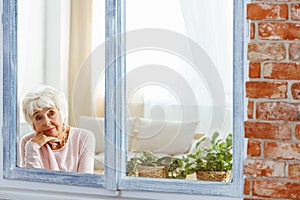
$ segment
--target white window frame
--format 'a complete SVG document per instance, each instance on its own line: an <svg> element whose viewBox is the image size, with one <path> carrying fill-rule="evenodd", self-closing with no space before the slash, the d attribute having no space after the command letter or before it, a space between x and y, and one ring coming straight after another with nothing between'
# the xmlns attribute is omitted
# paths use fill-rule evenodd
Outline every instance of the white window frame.
<svg viewBox="0 0 300 200"><path fill-rule="evenodd" d="M17 166L17 125L18 121L17 112L17 42L17 0L3 0L3 95L3 122L2 126L3 142L3 175L4 179L37 182L104 188L110 191L122 191L114 193L117 195L126 194L129 196L136 192L146 191L165 192L174 194L207 195L217 196L240 197L243 195L243 181L244 139L243 135L244 109L244 81L243 77L244 51L244 9L245 1L234 0L234 47L233 62L234 78L233 99L234 111L233 116L234 120L233 129L235 134L233 136L233 181L229 183L178 180L168 179L156 179L129 177L125 175L126 153L126 142L122 130L126 130L125 124L126 118L125 112L126 104L125 83L119 84L121 79L126 75L125 57L125 43L126 39L125 20L125 0L106 0L106 42L105 46L106 54L106 90L105 100L112 103L105 104L105 145L105 175L72 173L22 168Z"/></svg>

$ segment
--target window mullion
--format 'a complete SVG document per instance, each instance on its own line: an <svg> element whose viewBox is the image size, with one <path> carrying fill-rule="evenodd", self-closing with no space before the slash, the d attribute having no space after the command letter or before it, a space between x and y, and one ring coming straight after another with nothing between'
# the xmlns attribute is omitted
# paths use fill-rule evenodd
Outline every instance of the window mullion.
<svg viewBox="0 0 300 200"><path fill-rule="evenodd" d="M121 159L116 159L121 157L119 153L121 131L123 130L124 112L123 113L124 106L123 99L125 94L124 91L125 87L122 82L122 77L124 77L125 66L124 57L120 56L123 54L125 48L124 35L124 22L125 18L123 17L124 1L122 0L106 0L106 24L105 59L106 66L105 73L105 111L105 167L106 185L108 189L117 190L118 175L117 172L120 171Z"/></svg>

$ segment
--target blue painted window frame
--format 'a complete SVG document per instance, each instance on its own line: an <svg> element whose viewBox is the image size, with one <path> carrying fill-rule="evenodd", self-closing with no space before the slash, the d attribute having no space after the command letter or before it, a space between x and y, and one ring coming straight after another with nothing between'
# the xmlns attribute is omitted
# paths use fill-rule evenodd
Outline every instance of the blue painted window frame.
<svg viewBox="0 0 300 200"><path fill-rule="evenodd" d="M125 95L126 83L120 81L126 74L126 66L125 45L126 41L125 18L125 0L106 0L106 43L105 47L106 53L106 91L105 100L111 104L105 104L105 114L106 118L105 123L105 175L71 173L21 168L16 165L17 146L16 142L17 130L17 29L17 0L4 0L3 5L3 122L2 130L3 138L3 160L3 175L5 179L55 183L60 184L107 188L110 190L116 190L149 191L209 195L241 197L243 193L243 170L244 150L243 146L244 142L243 134L244 110L244 81L243 77L244 53L244 1L234 0L234 55L233 59L234 67L234 89L233 87L234 123L233 128L235 133L233 137L234 147L233 167L234 171L233 182L227 183L177 180L169 179L156 179L129 177L125 176L126 152L126 141L122 130L126 130L125 124L126 118L125 110L126 106Z"/></svg>

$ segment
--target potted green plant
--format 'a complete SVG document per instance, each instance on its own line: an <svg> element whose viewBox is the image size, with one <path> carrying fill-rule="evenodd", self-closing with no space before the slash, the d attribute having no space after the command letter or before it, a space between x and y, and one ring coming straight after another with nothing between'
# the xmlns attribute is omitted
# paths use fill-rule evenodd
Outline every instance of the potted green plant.
<svg viewBox="0 0 300 200"><path fill-rule="evenodd" d="M139 176L157 178L185 178L185 171L181 159L169 156L166 156L159 158L152 153L150 152L137 152L134 157L130 159L127 163L127 175L132 176Z"/></svg>
<svg viewBox="0 0 300 200"><path fill-rule="evenodd" d="M195 152L189 154L183 157L183 161L185 162L185 174L191 174L196 173L198 181L199 180L226 181L229 181L231 175L232 165L232 133L228 134L225 140L219 139L219 133L215 131L208 146L200 145L208 139L205 137L196 143L196 148Z"/></svg>

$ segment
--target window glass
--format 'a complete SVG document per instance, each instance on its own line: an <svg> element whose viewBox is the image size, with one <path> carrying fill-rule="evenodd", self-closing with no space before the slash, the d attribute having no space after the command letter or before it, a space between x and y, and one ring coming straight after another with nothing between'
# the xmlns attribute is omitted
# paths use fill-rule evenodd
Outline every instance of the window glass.
<svg viewBox="0 0 300 200"><path fill-rule="evenodd" d="M85 129L91 131L93 135L95 149L88 153L93 157L93 173L104 174L104 77L104 71L105 9L105 1L99 0L71 2L68 0L55 1L51 0L27 0L18 2L17 10L18 14L17 54L18 68L18 137L18 166L25 166L25 144L32 138L23 139L24 137L36 132L31 124L26 122L22 110L23 109L22 102L27 92L37 88L43 85L48 85L60 91L64 94L68 104L68 110L66 122L70 127ZM65 171L75 171L64 167L60 166L60 170ZM71 136L67 139L71 141ZM24 145L21 144L23 140Z"/></svg>
<svg viewBox="0 0 300 200"><path fill-rule="evenodd" d="M145 194L134 191L146 191L164 192L200 195L229 196L241 196L243 185L243 140L243 29L243 2L235 0L200 2L196 0L131 0L127 1L115 0L75 1L71 3L67 0L30 0L23 2L10 1L3 5L3 34L4 38L3 75L3 142L9 144L3 147L3 178L8 179L81 186L88 192L91 187L104 187L103 194L132 197ZM31 126L26 124L21 112L22 108L21 103L26 91L45 84L53 86L64 93L69 104L68 123L73 126L90 130L95 134L95 151L91 152L94 158L93 173L70 173L23 168L20 160L18 144L23 136L33 131ZM233 157L226 153L226 161L232 162L233 168L229 178L216 180L211 178L220 175L208 173L208 178L195 181L197 177L193 156L200 155L202 159L208 152L204 149L197 149L198 144L204 137L225 143L212 142L222 150L233 152ZM198 146L209 148L211 142L206 140ZM56 109L45 112L49 118L54 116ZM106 30L98 28L104 26L104 13ZM227 135L232 132L234 139ZM113 37L121 32L121 37ZM233 17L233 2L235 8Z"/></svg>
<svg viewBox="0 0 300 200"><path fill-rule="evenodd" d="M126 4L126 43L127 49L126 54L127 130L127 175L142 177L196 179L196 171L232 171L232 148L233 116L233 0L221 1L214 0L210 1L176 0L128 0ZM216 157L209 148L214 148L224 146L220 149L226 158ZM217 163L211 163L213 159L217 159L226 166L216 169ZM216 136L218 136L214 144L209 144ZM196 149L196 144L202 140L200 145ZM230 175L225 181L231 181ZM212 155L216 158L208 158ZM202 161L197 160L195 156Z"/></svg>

